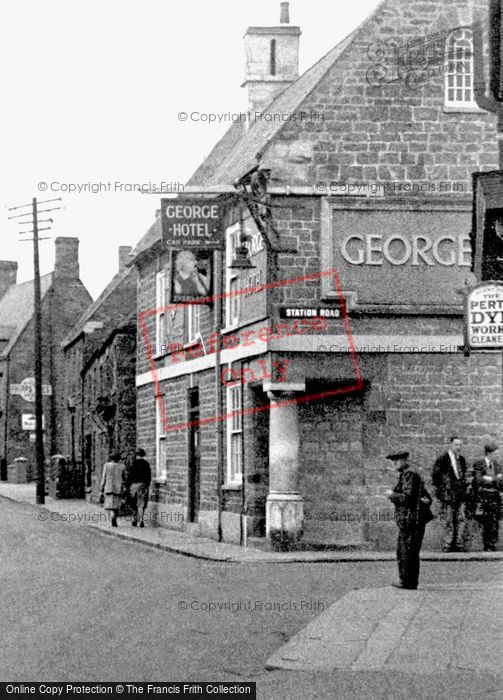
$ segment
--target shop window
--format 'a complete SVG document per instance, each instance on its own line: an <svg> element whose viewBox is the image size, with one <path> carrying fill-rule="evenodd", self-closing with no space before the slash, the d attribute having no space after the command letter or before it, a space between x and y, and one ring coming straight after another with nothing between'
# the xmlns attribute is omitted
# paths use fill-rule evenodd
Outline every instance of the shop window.
<svg viewBox="0 0 503 700"><path fill-rule="evenodd" d="M473 33L469 28L458 28L449 35L446 43L445 100L445 107L465 109L478 109L474 96L473 86L474 80Z"/></svg>
<svg viewBox="0 0 503 700"><path fill-rule="evenodd" d="M242 483L243 462L243 440L242 417L242 385L238 384L227 388L227 410L229 414L232 413L227 421L227 483L232 484L238 484Z"/></svg>

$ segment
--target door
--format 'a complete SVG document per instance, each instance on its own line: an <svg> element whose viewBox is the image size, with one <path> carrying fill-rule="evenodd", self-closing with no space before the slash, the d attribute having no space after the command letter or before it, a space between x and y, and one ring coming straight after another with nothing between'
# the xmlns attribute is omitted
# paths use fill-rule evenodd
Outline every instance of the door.
<svg viewBox="0 0 503 700"><path fill-rule="evenodd" d="M193 388L188 390L189 424L189 440L188 463L188 521L193 523L197 522L200 503L200 440L199 417L199 388Z"/></svg>

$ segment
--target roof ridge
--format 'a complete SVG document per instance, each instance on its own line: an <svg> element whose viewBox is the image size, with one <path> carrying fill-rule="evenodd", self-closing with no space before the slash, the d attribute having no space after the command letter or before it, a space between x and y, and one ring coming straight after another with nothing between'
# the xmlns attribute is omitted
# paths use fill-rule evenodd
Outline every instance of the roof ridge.
<svg viewBox="0 0 503 700"><path fill-rule="evenodd" d="M80 333L86 322L89 321L94 312L97 311L110 295L117 287L120 282L134 271L136 275L136 271L134 267L128 267L123 270L116 272L97 298L93 301L89 305L76 322L70 331L61 342L61 346L65 347L71 343Z"/></svg>

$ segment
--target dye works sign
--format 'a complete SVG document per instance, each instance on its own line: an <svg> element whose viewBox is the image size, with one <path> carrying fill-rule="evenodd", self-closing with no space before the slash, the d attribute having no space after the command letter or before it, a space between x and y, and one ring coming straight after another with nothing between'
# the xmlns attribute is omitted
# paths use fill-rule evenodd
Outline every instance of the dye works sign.
<svg viewBox="0 0 503 700"><path fill-rule="evenodd" d="M489 282L478 286L468 293L467 298L465 319L466 323L468 344L471 348L480 349L503 348L503 283Z"/></svg>

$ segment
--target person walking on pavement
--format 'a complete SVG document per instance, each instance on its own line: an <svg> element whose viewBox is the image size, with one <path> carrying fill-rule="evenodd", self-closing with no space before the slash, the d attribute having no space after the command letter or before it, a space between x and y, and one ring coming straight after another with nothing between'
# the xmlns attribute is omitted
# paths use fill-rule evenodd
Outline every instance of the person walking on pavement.
<svg viewBox="0 0 503 700"><path fill-rule="evenodd" d="M148 504L149 488L151 481L151 471L149 462L145 458L146 454L144 449L139 448L136 452L136 456L131 469L130 478L130 491L131 503L133 510L133 517L132 526L136 527L138 523L140 528L144 528L144 512Z"/></svg>
<svg viewBox="0 0 503 700"><path fill-rule="evenodd" d="M100 503L104 503L104 507L111 512L111 525L117 528L117 519L122 500L125 466L122 461L119 453L112 453L110 457L109 461L104 464L100 489Z"/></svg>
<svg viewBox="0 0 503 700"><path fill-rule="evenodd" d="M395 506L395 516L399 531L397 546L397 560L399 576L399 582L392 584L394 587L413 590L417 589L418 583L420 564L419 556L425 530L425 526L433 517L430 508L432 499L425 487L422 479L416 470L409 465L408 460L409 454L407 450L387 455L387 458L396 464L399 475L398 483L393 490L389 490L385 493Z"/></svg>
<svg viewBox="0 0 503 700"><path fill-rule="evenodd" d="M466 547L465 537L466 527L466 463L465 458L461 455L462 441L459 437L453 436L450 441L450 445L448 451L439 456L434 464L432 472L432 483L436 497L440 503L441 507L440 519L442 520L444 529L443 551L465 551Z"/></svg>
<svg viewBox="0 0 503 700"><path fill-rule="evenodd" d="M485 454L484 458L475 462L472 467L471 472L473 478L472 485L473 502L482 526L482 532L484 551L495 551L499 535L499 521L501 516L503 481L502 467L498 461L499 445L493 440L489 439L485 441L484 450Z"/></svg>

